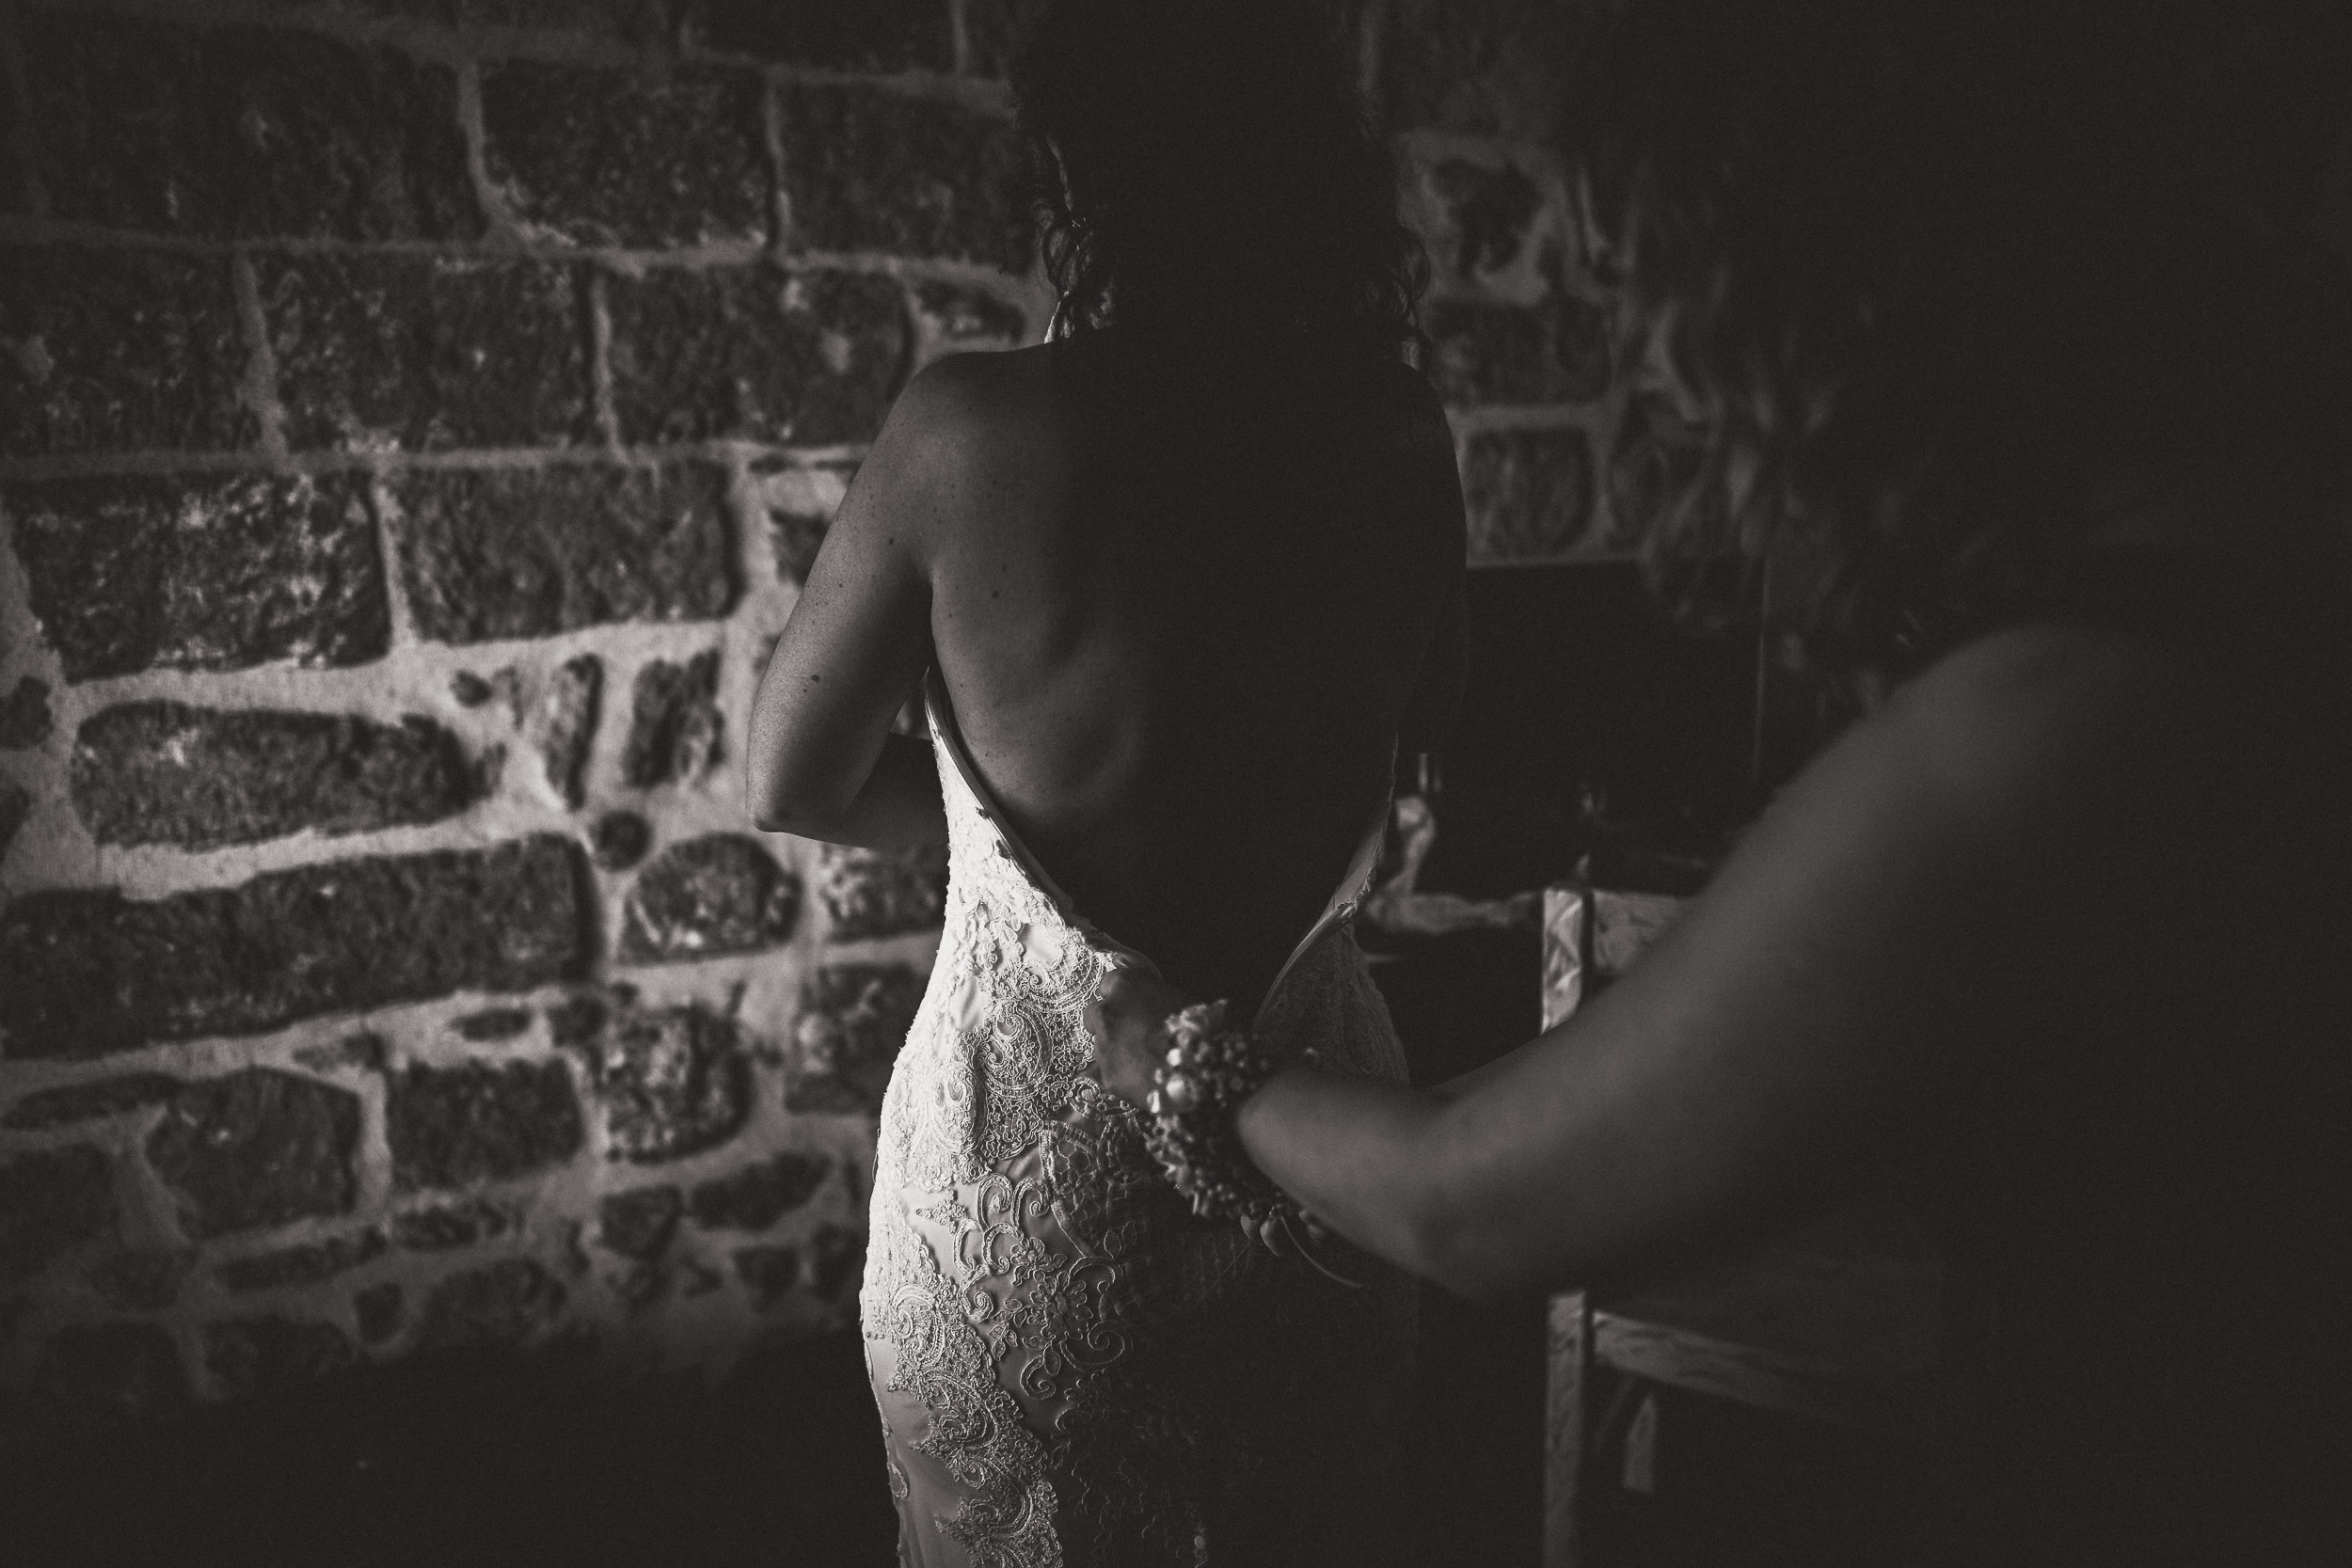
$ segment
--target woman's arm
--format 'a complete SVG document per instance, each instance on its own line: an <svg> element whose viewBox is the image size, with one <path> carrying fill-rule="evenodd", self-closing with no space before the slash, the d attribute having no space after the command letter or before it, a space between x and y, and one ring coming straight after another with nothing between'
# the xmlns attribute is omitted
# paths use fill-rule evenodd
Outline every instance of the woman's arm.
<svg viewBox="0 0 2352 1568"><path fill-rule="evenodd" d="M931 749L921 740L890 733L892 721L931 661L928 541L946 523L958 492L954 469L961 451L955 401L934 369L914 381L898 402L844 497L759 686L750 728L747 794L753 818L761 829L873 847L905 847L945 841L946 822Z"/></svg>
<svg viewBox="0 0 2352 1568"><path fill-rule="evenodd" d="M1472 1297L1581 1282L1648 1252L1820 1196L1917 1137L1949 1072L2012 1077L2031 1068L1999 1049L2012 1037L2002 977L2023 958L2047 966L2064 956L2023 951L2015 915L2044 896L2078 896L2090 843L2138 770L2161 766L2178 676L2160 654L2089 634L2047 629L2006 634L1956 656L1817 761L1779 800L1657 949L1581 1013L1486 1069L1453 1099L1297 1068L1281 1072L1243 1106L1237 1126L1253 1160L1321 1219L1369 1249ZM1125 1093L1135 1069L1123 1066L1105 1079Z"/></svg>

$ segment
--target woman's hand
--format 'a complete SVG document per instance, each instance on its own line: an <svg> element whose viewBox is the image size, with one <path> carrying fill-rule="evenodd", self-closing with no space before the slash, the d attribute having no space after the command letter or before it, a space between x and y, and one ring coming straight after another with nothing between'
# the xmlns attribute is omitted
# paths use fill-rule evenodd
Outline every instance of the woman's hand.
<svg viewBox="0 0 2352 1568"><path fill-rule="evenodd" d="M1114 1094L1142 1109L1154 1087L1154 1073L1163 1064L1167 1043L1166 1020L1196 999L1147 971L1123 965L1113 968L1104 977L1096 998L1085 1012L1084 1021L1095 1042L1101 1083Z"/></svg>

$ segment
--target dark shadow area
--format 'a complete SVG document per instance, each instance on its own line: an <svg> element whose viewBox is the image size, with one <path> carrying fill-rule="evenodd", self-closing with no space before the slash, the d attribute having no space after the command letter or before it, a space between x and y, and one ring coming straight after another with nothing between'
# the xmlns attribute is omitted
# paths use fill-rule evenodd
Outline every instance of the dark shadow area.
<svg viewBox="0 0 2352 1568"><path fill-rule="evenodd" d="M9 1458L0 1496L0 1559L18 1568L119 1568L221 1562L257 1568L860 1568L895 1561L896 1523L885 1486L882 1445L857 1335L848 1332L755 1352L721 1385L627 1384L598 1376L562 1354L456 1354L325 1380L298 1393L200 1410L151 1427L82 1432Z"/></svg>

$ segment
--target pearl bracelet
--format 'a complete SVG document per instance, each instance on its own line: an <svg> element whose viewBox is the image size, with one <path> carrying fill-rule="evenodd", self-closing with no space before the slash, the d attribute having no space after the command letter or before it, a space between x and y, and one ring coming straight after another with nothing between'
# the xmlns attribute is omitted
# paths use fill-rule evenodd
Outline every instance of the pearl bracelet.
<svg viewBox="0 0 2352 1568"><path fill-rule="evenodd" d="M1234 1112L1279 1067L1244 1030L1224 1027L1224 1001L1190 1006L1170 1015L1166 1023L1169 1045L1146 1105L1152 1121L1145 1135L1148 1148L1199 1217L1237 1220L1244 1233L1278 1252L1303 1251L1290 1227L1301 1224L1311 1237L1321 1238L1324 1229L1251 1163L1234 1127ZM1311 1050L1300 1058L1312 1063Z"/></svg>

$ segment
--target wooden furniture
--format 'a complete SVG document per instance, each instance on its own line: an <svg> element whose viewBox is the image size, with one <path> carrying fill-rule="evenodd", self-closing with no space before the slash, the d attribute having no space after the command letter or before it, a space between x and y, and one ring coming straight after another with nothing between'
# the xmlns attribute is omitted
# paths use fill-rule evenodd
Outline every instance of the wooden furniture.
<svg viewBox="0 0 2352 1568"><path fill-rule="evenodd" d="M1549 1305L1543 1568L1593 1568L1583 1520L1597 1486L1655 1491L1660 1386L1685 1389L1834 1425L1912 1439L1931 1433L1940 1270L1924 1235L1888 1202L1863 1203L1754 1246L1600 1296L1581 1291L1555 1295ZM1670 925L1681 903L1677 899L1569 885L1545 891L1542 1022L1550 1028L1627 967ZM1595 1408L1599 1369L1619 1373L1608 1410Z"/></svg>

